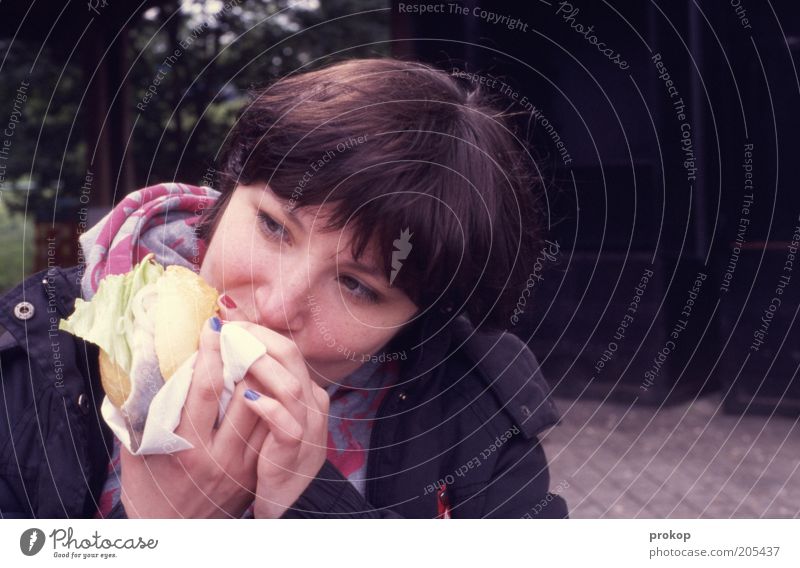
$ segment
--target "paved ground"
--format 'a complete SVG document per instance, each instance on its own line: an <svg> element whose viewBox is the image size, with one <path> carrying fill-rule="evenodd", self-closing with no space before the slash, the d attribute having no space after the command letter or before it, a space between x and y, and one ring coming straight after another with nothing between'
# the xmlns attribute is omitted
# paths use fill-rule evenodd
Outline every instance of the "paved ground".
<svg viewBox="0 0 800 568"><path fill-rule="evenodd" d="M800 518L800 421L784 417L734 416L724 414L719 397L708 396L692 403L662 409L654 413L654 408L588 401L555 399L562 414L562 424L543 435L543 442L551 466L551 491L558 492L568 501L571 518Z"/></svg>

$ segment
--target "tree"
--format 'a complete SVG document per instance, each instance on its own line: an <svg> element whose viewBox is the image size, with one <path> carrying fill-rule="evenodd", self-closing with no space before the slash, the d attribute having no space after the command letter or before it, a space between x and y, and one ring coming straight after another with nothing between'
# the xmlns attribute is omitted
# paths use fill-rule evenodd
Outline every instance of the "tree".
<svg viewBox="0 0 800 568"><path fill-rule="evenodd" d="M388 0L287 1L237 0L201 2L197 0L166 0L136 15L129 26L128 79L131 92L129 112L135 121L131 141L137 187L173 179L190 183L208 183L207 169L213 167L221 144L250 89L303 66L318 66L329 60L330 53L339 58L388 54L389 21ZM16 108L22 108L6 160L0 155L0 199L13 212L24 212L42 221L74 219L87 165L83 123L86 114L106 111L79 105L86 78L77 60L64 66L65 48L54 43L42 46L23 41L0 40L0 48L7 56L0 83L0 127ZM20 104L18 89L29 84Z"/></svg>

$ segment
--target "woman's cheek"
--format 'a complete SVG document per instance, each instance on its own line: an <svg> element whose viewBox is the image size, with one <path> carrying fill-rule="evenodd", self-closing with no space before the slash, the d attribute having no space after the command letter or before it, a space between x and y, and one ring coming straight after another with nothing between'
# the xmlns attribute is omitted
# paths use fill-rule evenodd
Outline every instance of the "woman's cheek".
<svg viewBox="0 0 800 568"><path fill-rule="evenodd" d="M331 317L331 311L327 302L323 302L318 296L312 294L308 296L308 308L311 320L310 325L312 329L311 335L314 339L315 351L320 352L333 350L336 346L338 333L335 324L335 318Z"/></svg>
<svg viewBox="0 0 800 568"><path fill-rule="evenodd" d="M341 334L342 340L337 345L337 352L343 357L354 361L358 361L362 362L366 360L374 353L383 347L384 344L390 339L391 335L387 330L378 330L365 326L361 326L357 329L348 329Z"/></svg>
<svg viewBox="0 0 800 568"><path fill-rule="evenodd" d="M313 344L312 349L317 358L333 361L346 359L355 360L360 357L365 346L362 338L368 330L363 324L358 324L346 310L334 310L329 307L322 306L316 298L312 297L312 302L309 308L311 319L310 323L312 330Z"/></svg>

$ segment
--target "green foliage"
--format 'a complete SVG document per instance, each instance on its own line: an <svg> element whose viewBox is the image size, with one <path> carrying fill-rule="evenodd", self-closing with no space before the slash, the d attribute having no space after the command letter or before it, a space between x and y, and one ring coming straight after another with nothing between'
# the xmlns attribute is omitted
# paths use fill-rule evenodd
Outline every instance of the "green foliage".
<svg viewBox="0 0 800 568"><path fill-rule="evenodd" d="M0 198L11 211L23 212L33 218L51 221L61 215L55 199L61 189L79 187L82 183L85 146L81 139L82 127L76 120L78 104L82 91L79 67L74 63L57 63L59 59L51 47L32 45L24 40L17 39L12 43L7 39L0 42L0 51L9 53L2 70L3 81L0 81L0 145L8 143L6 159L0 162L1 170ZM7 127L16 118L20 119L12 130Z"/></svg>
<svg viewBox="0 0 800 568"><path fill-rule="evenodd" d="M7 207L0 200L0 293L4 292L23 279L27 272L30 272L32 265L32 259L34 224L22 214L13 214L9 212Z"/></svg>
<svg viewBox="0 0 800 568"><path fill-rule="evenodd" d="M318 66L335 59L389 54L389 0L227 0L223 2L202 2L198 0L170 0L135 15L128 29L127 81L130 92L129 112L133 129L128 157L133 160L136 187L171 180L199 183L217 160L226 136L251 87L260 86L284 74ZM79 193L86 173L88 145L83 138L87 114L106 110L85 107L86 78L77 54L65 62L65 47L51 41L43 46L17 38L0 40L0 50L7 53L0 90L0 132L13 108L24 81L29 85L19 106L22 115L14 134L5 170L0 170L0 197L12 211L23 212L39 220L75 219ZM167 67L164 63L177 49L181 54ZM213 13L228 2L231 8ZM143 105L151 85L155 90Z"/></svg>
<svg viewBox="0 0 800 568"><path fill-rule="evenodd" d="M191 13L187 5L175 15L175 7L166 6L146 12L136 27L131 58L132 111L138 120L133 142L138 186L170 180L200 183L205 174L216 165L227 134L252 87L264 85L284 74L318 66L333 59L389 54L389 0L342 0L315 2L245 0L215 14ZM199 11L209 4L194 3ZM157 91L147 98L151 85ZM135 106L145 101L144 110Z"/></svg>

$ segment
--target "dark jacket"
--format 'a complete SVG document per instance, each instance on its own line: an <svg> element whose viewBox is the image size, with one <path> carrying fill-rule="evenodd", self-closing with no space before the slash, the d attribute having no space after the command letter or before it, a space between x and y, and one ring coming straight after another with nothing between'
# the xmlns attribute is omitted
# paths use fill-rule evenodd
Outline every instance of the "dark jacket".
<svg viewBox="0 0 800 568"><path fill-rule="evenodd" d="M447 503L453 518L505 517L565 517L568 513L563 498L548 493L549 479L546 458L536 435L556 423L558 417L536 359L521 340L509 333L475 333L465 317L454 318L443 330L410 351L402 365L400 381L383 399L371 434L365 499L329 461L284 517L401 517L434 518ZM75 267L68 269L53 268L30 277L0 299L0 372L0 516L5 517L93 517L106 476L113 436L99 413L103 396L97 364L98 348L58 329L58 320L72 313L75 298L79 296L80 271ZM445 320L442 314L422 319L394 341L406 343L411 338L425 338Z"/></svg>

